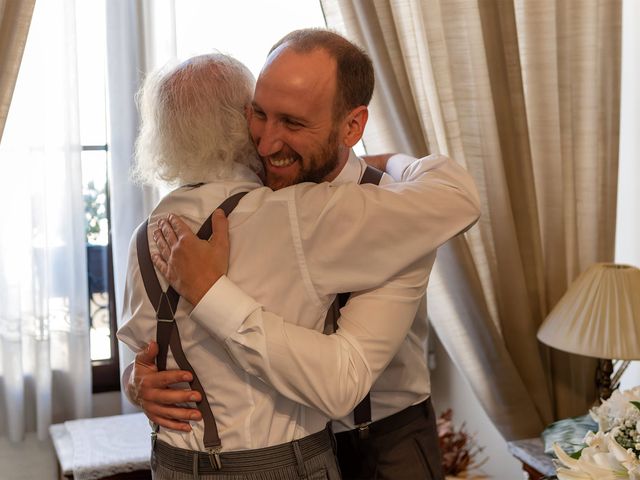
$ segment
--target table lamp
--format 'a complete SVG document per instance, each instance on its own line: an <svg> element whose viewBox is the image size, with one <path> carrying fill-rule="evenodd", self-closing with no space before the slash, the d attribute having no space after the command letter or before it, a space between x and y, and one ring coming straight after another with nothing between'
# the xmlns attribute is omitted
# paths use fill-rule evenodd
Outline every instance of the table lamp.
<svg viewBox="0 0 640 480"><path fill-rule="evenodd" d="M596 375L599 397L607 400L612 390L616 388L621 375L631 360L640 359L640 270L629 265L606 263L597 263L588 268L574 281L561 299L549 314L538 331L537 338L545 344L563 351L598 358L598 371ZM624 361L612 380L613 366L612 359Z"/></svg>

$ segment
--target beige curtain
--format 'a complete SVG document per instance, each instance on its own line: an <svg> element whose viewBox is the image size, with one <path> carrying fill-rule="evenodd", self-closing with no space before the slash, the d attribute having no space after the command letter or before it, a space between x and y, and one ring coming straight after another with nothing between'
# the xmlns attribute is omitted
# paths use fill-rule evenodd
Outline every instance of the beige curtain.
<svg viewBox="0 0 640 480"><path fill-rule="evenodd" d="M24 49L33 11L35 0L0 0L0 140L1 140L8 111Z"/></svg>
<svg viewBox="0 0 640 480"><path fill-rule="evenodd" d="M368 152L404 151L418 155L433 151L449 155L465 166L476 180L484 206L479 224L462 238L455 239L440 250L429 288L429 312L432 323L452 359L466 377L490 418L506 440L535 436L552 420L585 413L595 397L594 380L595 360L547 350L536 339L536 330L575 276L595 261L613 261L619 126L621 0L321 0L328 25L364 46L375 62L377 83L365 140Z"/></svg>

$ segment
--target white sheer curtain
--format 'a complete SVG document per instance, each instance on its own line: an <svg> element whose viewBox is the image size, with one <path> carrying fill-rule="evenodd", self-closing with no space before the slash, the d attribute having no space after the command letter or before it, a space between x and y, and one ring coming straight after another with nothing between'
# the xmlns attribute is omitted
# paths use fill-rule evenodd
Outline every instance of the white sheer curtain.
<svg viewBox="0 0 640 480"><path fill-rule="evenodd" d="M0 178L0 311L0 434L7 434L11 441L20 441L26 432L36 430L40 439L46 438L52 421L89 416L91 412L91 366L89 348L88 302L84 215L81 179L75 39L75 1L39 0L35 8L24 57L0 147L0 160L3 174Z"/></svg>

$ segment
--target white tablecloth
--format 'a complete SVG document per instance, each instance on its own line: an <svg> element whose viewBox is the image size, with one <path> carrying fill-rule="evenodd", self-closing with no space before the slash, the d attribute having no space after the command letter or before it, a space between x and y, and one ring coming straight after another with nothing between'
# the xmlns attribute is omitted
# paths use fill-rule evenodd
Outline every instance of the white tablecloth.
<svg viewBox="0 0 640 480"><path fill-rule="evenodd" d="M76 420L50 426L50 431L63 474L73 473L75 480L93 480L124 472L149 469L150 445L150 436L151 428L147 419L142 413L131 414Z"/></svg>

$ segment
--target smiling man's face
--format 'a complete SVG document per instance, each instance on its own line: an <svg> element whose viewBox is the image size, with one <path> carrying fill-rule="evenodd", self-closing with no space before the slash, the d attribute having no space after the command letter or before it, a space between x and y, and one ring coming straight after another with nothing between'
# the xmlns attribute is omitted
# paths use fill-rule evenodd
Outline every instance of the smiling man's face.
<svg viewBox="0 0 640 480"><path fill-rule="evenodd" d="M342 169L348 157L348 147L341 142L341 123L334 118L334 108L336 92L336 62L324 49L299 54L284 44L270 55L257 81L252 106L249 112L249 123L250 131L265 168L265 183L274 190L305 181L319 182L333 180Z"/></svg>

